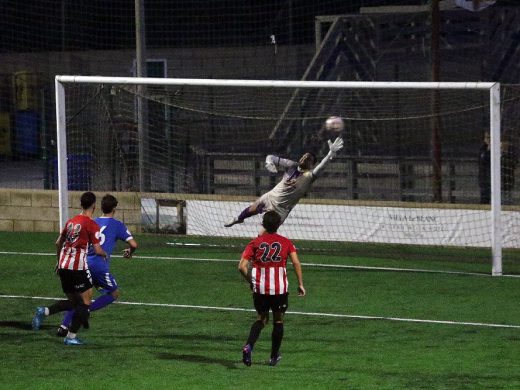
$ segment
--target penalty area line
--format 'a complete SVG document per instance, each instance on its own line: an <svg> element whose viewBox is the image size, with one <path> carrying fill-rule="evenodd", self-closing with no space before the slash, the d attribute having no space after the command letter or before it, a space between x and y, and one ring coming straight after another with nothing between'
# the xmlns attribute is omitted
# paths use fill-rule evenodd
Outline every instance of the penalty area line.
<svg viewBox="0 0 520 390"><path fill-rule="evenodd" d="M520 325L500 324L475 322L419 319L382 316L375 316L357 315L330 313L310 312L287 311L286 314L304 316L338 318L368 320L375 320L399 322L450 325L497 328L520 329ZM119 301L115 304L133 306L156 307L191 309L199 310L255 312L254 309L223 307L199 305L156 303ZM0 298L11 299L29 299L52 300L59 300L64 298L32 296L8 295L0 295Z"/></svg>

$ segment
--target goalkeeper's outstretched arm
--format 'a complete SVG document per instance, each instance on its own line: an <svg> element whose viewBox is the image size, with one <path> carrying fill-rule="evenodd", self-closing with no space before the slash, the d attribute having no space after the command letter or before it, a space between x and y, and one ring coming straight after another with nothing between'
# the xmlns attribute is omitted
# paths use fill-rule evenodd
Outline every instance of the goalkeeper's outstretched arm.
<svg viewBox="0 0 520 390"><path fill-rule="evenodd" d="M266 158L265 162L265 166L268 171L273 173L277 173L278 172L278 168L286 169L292 166L297 165L297 162L287 159L281 158L277 156L273 155L268 155Z"/></svg>
<svg viewBox="0 0 520 390"><path fill-rule="evenodd" d="M343 142L342 138L338 137L339 138L336 138L334 142L328 140L329 151L328 153L322 160L313 170L312 172L313 176L317 177L330 160L334 158L336 156L337 152L341 150L343 147Z"/></svg>

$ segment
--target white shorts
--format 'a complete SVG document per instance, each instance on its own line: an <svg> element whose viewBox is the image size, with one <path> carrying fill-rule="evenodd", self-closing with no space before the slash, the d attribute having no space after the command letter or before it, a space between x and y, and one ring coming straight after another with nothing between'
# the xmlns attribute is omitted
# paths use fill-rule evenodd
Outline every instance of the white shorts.
<svg viewBox="0 0 520 390"><path fill-rule="evenodd" d="M269 192L261 196L255 203L257 210L260 206L262 209L262 213L269 211L275 211L280 215L281 219L281 223L283 223L290 213L291 209L283 208L278 206L272 199Z"/></svg>

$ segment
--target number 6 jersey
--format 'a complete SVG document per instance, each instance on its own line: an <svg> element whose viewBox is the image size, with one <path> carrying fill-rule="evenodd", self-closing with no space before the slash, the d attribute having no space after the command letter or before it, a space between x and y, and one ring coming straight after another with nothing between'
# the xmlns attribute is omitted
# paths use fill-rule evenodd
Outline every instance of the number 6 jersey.
<svg viewBox="0 0 520 390"><path fill-rule="evenodd" d="M242 258L245 258L252 262L251 277L253 288L253 292L266 295L275 295L286 294L288 291L288 283L286 267L287 259L292 252L296 252L296 248L290 240L276 233L265 233L249 243L242 254Z"/></svg>

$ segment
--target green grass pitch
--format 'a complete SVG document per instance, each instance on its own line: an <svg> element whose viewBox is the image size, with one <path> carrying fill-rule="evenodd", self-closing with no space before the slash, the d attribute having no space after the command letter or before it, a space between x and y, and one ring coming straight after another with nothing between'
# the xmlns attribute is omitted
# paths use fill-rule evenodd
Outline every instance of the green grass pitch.
<svg viewBox="0 0 520 390"><path fill-rule="evenodd" d="M149 388L168 389L226 389L230 388L319 389L520 389L520 279L461 273L418 272L359 268L354 266L442 269L446 264L429 261L426 255L415 261L411 255L405 259L348 255L299 252L308 295L303 298L296 297L294 276L289 266L291 292L282 348L283 360L274 368L266 365L270 349L271 323L262 333L253 353L253 366L247 367L241 363L241 349L255 316L248 287L237 272L240 249L170 247L171 237L137 236L140 247L134 259L113 258L112 269L121 288L120 302L92 314L89 330L79 333L88 345L76 347L64 346L55 333L62 315L48 316L39 332L29 329L35 306L53 303L49 298L62 297L59 279L53 274L55 234L33 233L0 233L0 389L102 388L109 389ZM459 271L489 272L489 264L470 265L466 262L448 268Z"/></svg>

